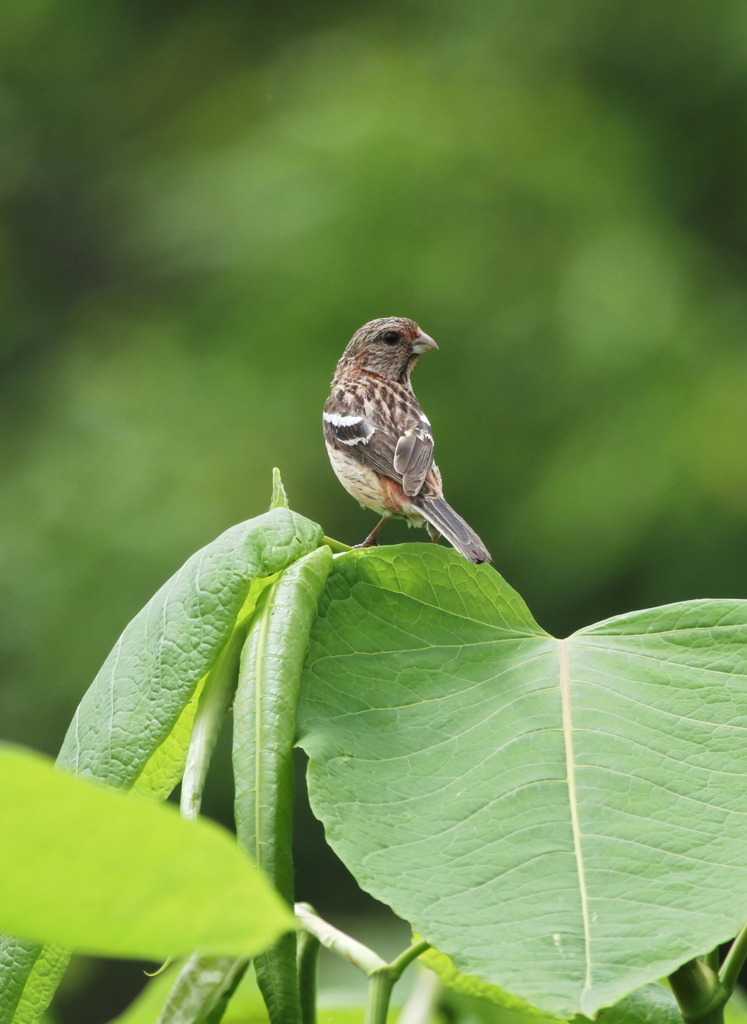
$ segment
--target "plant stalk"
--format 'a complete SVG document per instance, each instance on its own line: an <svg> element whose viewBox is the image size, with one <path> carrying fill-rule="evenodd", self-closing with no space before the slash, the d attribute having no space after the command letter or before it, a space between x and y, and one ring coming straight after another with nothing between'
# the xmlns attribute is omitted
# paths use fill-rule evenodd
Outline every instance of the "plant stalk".
<svg viewBox="0 0 747 1024"><path fill-rule="evenodd" d="M718 945L714 949L705 954L702 958L705 964L715 972L719 974L720 962L720 951Z"/></svg>
<svg viewBox="0 0 747 1024"><path fill-rule="evenodd" d="M421 953L430 948L430 943L422 939L410 946L391 962L372 971L369 975L368 998L364 1024L386 1024L387 1017L393 988L407 966L415 960Z"/></svg>
<svg viewBox="0 0 747 1024"><path fill-rule="evenodd" d="M393 988L396 981L387 967L375 971L369 976L367 1005L364 1024L386 1024L390 1001Z"/></svg>
<svg viewBox="0 0 747 1024"><path fill-rule="evenodd" d="M301 1024L316 1024L317 974L317 962L320 943L317 937L307 930L300 930L298 935L297 950L298 989L300 1006Z"/></svg>
<svg viewBox="0 0 747 1024"><path fill-rule="evenodd" d="M425 940L419 940L406 949L397 957L387 965L387 968L393 976L395 983L400 977L406 967L424 952L431 948L431 944Z"/></svg>
<svg viewBox="0 0 747 1024"><path fill-rule="evenodd" d="M386 962L371 949L335 927L317 915L309 904L297 903L294 908L300 927L317 938L322 945L345 958L358 967L369 977L376 971L387 966Z"/></svg>
<svg viewBox="0 0 747 1024"><path fill-rule="evenodd" d="M720 974L720 980L728 995L732 993L736 985L741 970L747 958L747 926L745 926L735 939L731 946L722 966Z"/></svg>
<svg viewBox="0 0 747 1024"><path fill-rule="evenodd" d="M307 903L296 903L295 911L300 933L298 951L298 982L301 1004L301 1024L316 1024L316 956L320 943L346 959L368 977L368 995L365 1024L385 1024L391 998L391 991L400 979L404 970L422 953L431 946L423 938L404 949L389 965L372 949L341 931L319 916L316 910Z"/></svg>
<svg viewBox="0 0 747 1024"><path fill-rule="evenodd" d="M352 550L350 546L325 535L323 539L322 543L328 546L335 553L343 553Z"/></svg>
<svg viewBox="0 0 747 1024"><path fill-rule="evenodd" d="M388 964L371 949L333 926L320 917L309 904L299 903L294 907L304 944L311 939L317 947L319 943L332 951L342 956L363 971L369 979L367 1004L364 1024L386 1024L387 1016L393 988L407 966L431 946L425 939L415 942ZM315 1024L314 1008L308 1006L308 999L314 1004L315 976L315 963L310 966L304 963L307 957L315 957L315 953L305 951L305 946L299 945L299 982L302 1011L301 1018L303 1024ZM306 976L311 970L311 977Z"/></svg>
<svg viewBox="0 0 747 1024"><path fill-rule="evenodd" d="M668 978L683 1017L685 1024L724 1024L723 1008L728 998L729 993L719 978L718 974L700 958L696 958L682 965Z"/></svg>

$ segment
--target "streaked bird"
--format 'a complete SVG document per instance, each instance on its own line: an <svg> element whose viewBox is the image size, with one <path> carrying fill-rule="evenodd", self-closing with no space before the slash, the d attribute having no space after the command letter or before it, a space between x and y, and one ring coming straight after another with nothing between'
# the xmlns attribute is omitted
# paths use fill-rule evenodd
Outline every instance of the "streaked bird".
<svg viewBox="0 0 747 1024"><path fill-rule="evenodd" d="M475 563L490 562L492 557L478 536L444 499L441 474L433 458L434 445L431 426L411 387L410 374L421 355L439 346L409 318L389 317L368 322L354 334L337 366L323 416L325 441L332 466L342 485L360 504L377 512L382 518L360 547L377 545L380 531L388 519L399 516L413 526L425 526L434 542L442 535L466 558Z"/></svg>

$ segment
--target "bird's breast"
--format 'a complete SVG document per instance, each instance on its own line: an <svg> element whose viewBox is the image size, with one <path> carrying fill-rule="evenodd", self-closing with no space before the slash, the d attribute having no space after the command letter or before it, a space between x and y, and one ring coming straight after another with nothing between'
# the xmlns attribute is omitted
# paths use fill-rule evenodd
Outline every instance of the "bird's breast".
<svg viewBox="0 0 747 1024"><path fill-rule="evenodd" d="M344 488L361 504L376 511L381 515L391 515L394 511L389 501L387 488L384 487L381 479L377 473L361 463L346 451L341 450L332 444L327 443L327 450L333 470Z"/></svg>

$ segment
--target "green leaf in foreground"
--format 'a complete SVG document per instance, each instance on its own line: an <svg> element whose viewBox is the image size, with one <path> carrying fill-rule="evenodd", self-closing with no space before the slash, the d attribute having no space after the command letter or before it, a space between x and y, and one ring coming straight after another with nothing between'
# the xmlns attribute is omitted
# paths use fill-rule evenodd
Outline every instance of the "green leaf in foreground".
<svg viewBox="0 0 747 1024"><path fill-rule="evenodd" d="M301 743L310 756L309 783L312 806L324 823L329 841L363 887L388 904L467 974L474 974L556 1016L591 1015L736 933L747 916L747 800L747 601L699 601L633 613L579 631L563 642L539 629L517 594L489 567L474 567L449 550L407 544L398 548L354 552L336 558L312 637L300 706Z"/></svg>
<svg viewBox="0 0 747 1024"><path fill-rule="evenodd" d="M217 953L257 953L294 925L294 918L228 832L208 820L185 822L171 806L160 806L136 797L109 791L62 773L38 755L4 746L0 750L0 817L5 829L0 851L0 928L39 942L49 942L94 954L161 960L199 950Z"/></svg>

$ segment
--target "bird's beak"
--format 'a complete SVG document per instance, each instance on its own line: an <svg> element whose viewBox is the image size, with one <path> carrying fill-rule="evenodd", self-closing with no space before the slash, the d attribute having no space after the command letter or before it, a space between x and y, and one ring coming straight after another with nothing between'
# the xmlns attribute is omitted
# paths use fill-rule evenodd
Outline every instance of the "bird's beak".
<svg viewBox="0 0 747 1024"><path fill-rule="evenodd" d="M431 337L421 332L412 342L412 349L415 354L420 355L430 350L434 350L438 349L438 345Z"/></svg>

